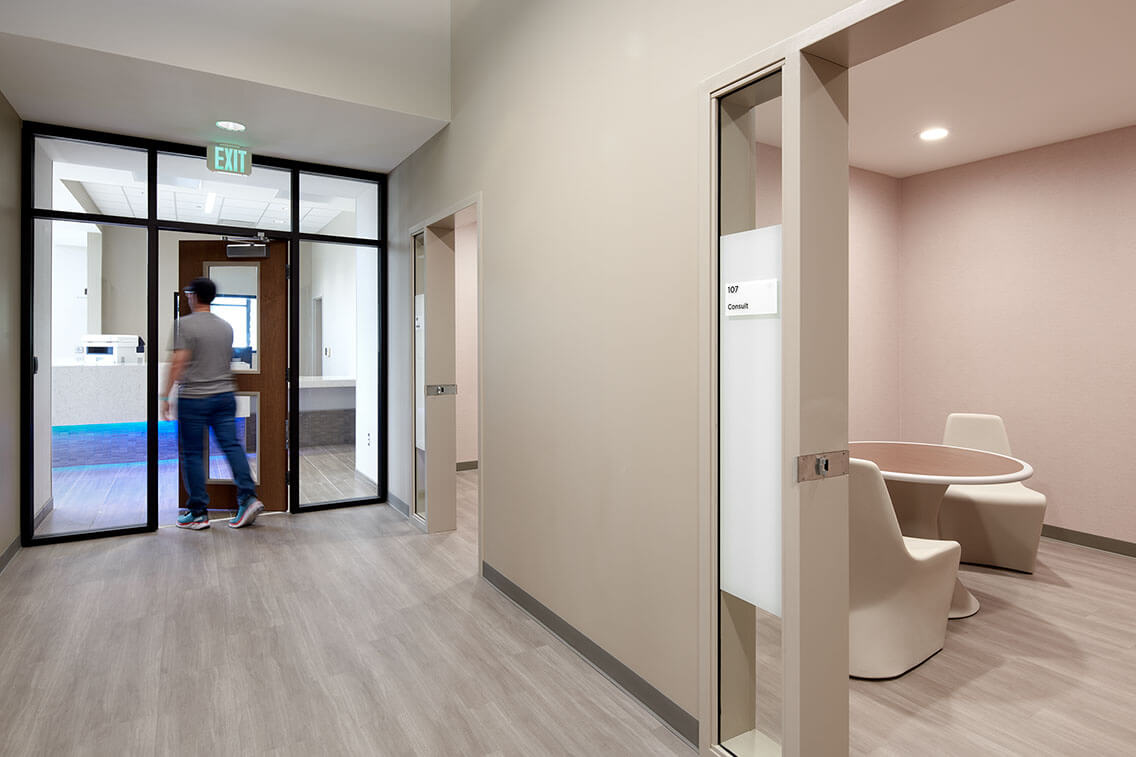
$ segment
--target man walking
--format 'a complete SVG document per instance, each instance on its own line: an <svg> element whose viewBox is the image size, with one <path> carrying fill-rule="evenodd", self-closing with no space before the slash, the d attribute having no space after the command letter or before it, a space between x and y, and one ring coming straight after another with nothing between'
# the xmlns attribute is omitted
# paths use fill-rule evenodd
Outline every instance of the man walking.
<svg viewBox="0 0 1136 757"><path fill-rule="evenodd" d="M160 398L162 419L170 420L169 396L175 383L179 385L178 400L178 428L182 470L188 495L187 512L177 518L177 527L198 530L209 528L204 447L206 432L211 428L229 463L238 495L238 510L236 516L229 520L229 527L236 528L251 525L265 506L257 499L247 458L236 437L234 384L230 370L234 330L227 322L211 312L211 304L216 294L216 285L210 278L195 278L184 290L191 312L176 321L171 341L172 361L165 389Z"/></svg>

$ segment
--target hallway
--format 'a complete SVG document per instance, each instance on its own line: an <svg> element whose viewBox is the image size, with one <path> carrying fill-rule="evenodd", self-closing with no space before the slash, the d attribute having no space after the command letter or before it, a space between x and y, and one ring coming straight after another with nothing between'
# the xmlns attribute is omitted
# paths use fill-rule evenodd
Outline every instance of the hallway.
<svg viewBox="0 0 1136 757"><path fill-rule="evenodd" d="M456 532L427 537L387 505L295 515L267 515L248 530L234 531L217 522L205 533L162 528L155 534L22 549L0 577L0 712L0 754L448 755L688 755L694 752L643 708L477 576L477 471L459 474L459 526Z"/></svg>

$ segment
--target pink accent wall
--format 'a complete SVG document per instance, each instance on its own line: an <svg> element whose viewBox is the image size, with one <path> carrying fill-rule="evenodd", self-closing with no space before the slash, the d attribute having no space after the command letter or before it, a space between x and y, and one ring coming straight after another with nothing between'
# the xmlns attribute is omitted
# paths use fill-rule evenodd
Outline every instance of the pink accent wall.
<svg viewBox="0 0 1136 757"><path fill-rule="evenodd" d="M849 435L851 440L876 440L901 439L901 372L900 349L901 318L900 243L901 181L881 174L852 168L850 172L849 208Z"/></svg>
<svg viewBox="0 0 1136 757"><path fill-rule="evenodd" d="M852 440L901 439L899 330L900 316L900 180L857 168L850 168L849 242L850 290L849 388L850 394L849 432ZM756 228L782 223L781 148L757 142L755 151L756 167Z"/></svg>
<svg viewBox="0 0 1136 757"><path fill-rule="evenodd" d="M1136 542L1131 460L1136 421L1136 127L1131 127L904 179L901 185L901 291L899 317L891 321L900 335L901 439L939 442L947 413L954 411L997 413L1005 419L1014 454L1032 463L1037 474L1026 484L1048 496L1047 524ZM853 377L868 373L862 357L854 354ZM853 413L864 412L863 399L856 390ZM854 303L852 327L854 344L859 339ZM860 201L854 192L852 218Z"/></svg>

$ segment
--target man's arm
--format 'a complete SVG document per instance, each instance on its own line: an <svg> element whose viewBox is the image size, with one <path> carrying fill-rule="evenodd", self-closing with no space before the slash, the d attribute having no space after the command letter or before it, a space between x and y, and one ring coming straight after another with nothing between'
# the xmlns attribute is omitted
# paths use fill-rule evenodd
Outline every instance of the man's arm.
<svg viewBox="0 0 1136 757"><path fill-rule="evenodd" d="M177 349L172 352L172 358L165 388L160 397L161 403L161 415L164 420L170 420L169 405L169 396L175 384L180 380L189 361L191 356L189 351L185 349Z"/></svg>

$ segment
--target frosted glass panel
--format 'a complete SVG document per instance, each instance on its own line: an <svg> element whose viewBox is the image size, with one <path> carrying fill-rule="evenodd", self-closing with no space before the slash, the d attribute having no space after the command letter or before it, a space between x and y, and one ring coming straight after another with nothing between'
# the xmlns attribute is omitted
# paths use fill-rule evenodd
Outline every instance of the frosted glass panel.
<svg viewBox="0 0 1136 757"><path fill-rule="evenodd" d="M779 301L776 308L767 307L771 283L781 279L781 225L723 236L720 241L720 263L723 309L720 315L721 491L720 515L721 589L775 615L781 615L781 325ZM752 293L740 299L733 295Z"/></svg>
<svg viewBox="0 0 1136 757"><path fill-rule="evenodd" d="M720 100L719 117L718 382L719 643L718 736L723 749L736 757L780 755L785 680L782 641L782 480L786 463L782 453L782 276L781 73L774 73L731 93Z"/></svg>

